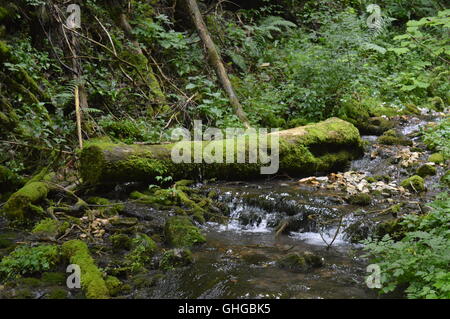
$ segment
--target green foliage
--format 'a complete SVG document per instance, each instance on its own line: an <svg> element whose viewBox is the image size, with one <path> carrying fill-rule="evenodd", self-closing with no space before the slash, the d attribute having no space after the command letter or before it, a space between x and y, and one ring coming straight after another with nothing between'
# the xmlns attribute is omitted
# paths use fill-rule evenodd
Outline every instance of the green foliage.
<svg viewBox="0 0 450 319"><path fill-rule="evenodd" d="M135 120L131 118L125 119L120 119L114 118L111 114L100 118L98 124L106 135L130 144L134 142L156 142L162 139L167 139L168 137L167 133L162 132L161 128L162 122L153 120L153 121L139 119Z"/></svg>
<svg viewBox="0 0 450 319"><path fill-rule="evenodd" d="M157 249L156 243L148 236L139 232L132 241L133 250L126 256L127 262L128 267L130 267L132 271L138 270L148 265Z"/></svg>
<svg viewBox="0 0 450 319"><path fill-rule="evenodd" d="M423 140L426 145L430 148L440 151L443 155L445 159L450 159L450 118L446 118L440 122L437 126L431 128L424 131Z"/></svg>
<svg viewBox="0 0 450 319"><path fill-rule="evenodd" d="M424 216L414 214L406 215L400 224L407 229L404 238L399 241L394 241L387 235L380 240L371 240L364 242L368 245L364 248L370 252L369 256L374 256L373 262L381 266L382 293L388 293L403 285L407 287L405 292L409 298L441 298L446 299L450 298L450 233L448 227L450 220L450 199L448 194L441 194L430 206L433 210Z"/></svg>
<svg viewBox="0 0 450 319"><path fill-rule="evenodd" d="M0 263L0 274L5 278L16 278L26 274L32 274L39 272L50 270L59 260L59 250L57 246L53 245L42 245L34 247L26 246L21 246L17 248L9 255L3 258Z"/></svg>

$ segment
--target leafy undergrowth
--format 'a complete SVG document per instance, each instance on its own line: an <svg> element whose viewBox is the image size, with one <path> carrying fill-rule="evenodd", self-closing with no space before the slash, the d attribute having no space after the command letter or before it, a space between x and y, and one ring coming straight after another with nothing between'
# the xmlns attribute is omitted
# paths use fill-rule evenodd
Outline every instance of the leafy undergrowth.
<svg viewBox="0 0 450 319"><path fill-rule="evenodd" d="M377 256L372 260L381 267L381 292L386 293L394 291L398 287L406 286L405 292L408 298L450 298L450 198L447 193L442 193L435 201L430 204L433 210L425 216L412 214L405 216L400 224L406 230L403 239L395 242L388 234L378 241L367 241L365 249L369 250L371 255Z"/></svg>

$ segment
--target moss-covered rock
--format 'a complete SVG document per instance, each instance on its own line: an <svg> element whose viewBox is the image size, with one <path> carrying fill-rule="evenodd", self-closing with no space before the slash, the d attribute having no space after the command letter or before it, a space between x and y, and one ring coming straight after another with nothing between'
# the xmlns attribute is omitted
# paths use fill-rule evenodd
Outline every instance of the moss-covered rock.
<svg viewBox="0 0 450 319"><path fill-rule="evenodd" d="M49 218L47 218L40 221L40 222L36 224L32 231L33 234L41 238L55 238L65 233L65 231L69 228L70 224L67 222L63 222Z"/></svg>
<svg viewBox="0 0 450 319"><path fill-rule="evenodd" d="M116 251L126 250L130 250L132 246L132 237L131 239L128 235L122 234L115 234L110 236L110 238L113 250Z"/></svg>
<svg viewBox="0 0 450 319"><path fill-rule="evenodd" d="M424 164L418 168L416 174L419 176L423 177L436 175L437 171L436 167L432 165L428 164Z"/></svg>
<svg viewBox="0 0 450 319"><path fill-rule="evenodd" d="M373 117L366 120L367 121L358 122L356 125L362 135L380 135L394 127L394 123L388 119L383 117Z"/></svg>
<svg viewBox="0 0 450 319"><path fill-rule="evenodd" d="M433 153L435 154L431 154L428 159L428 162L432 162L438 164L444 163L445 161L445 159L442 153Z"/></svg>
<svg viewBox="0 0 450 319"><path fill-rule="evenodd" d="M405 232L405 228L401 224L401 219L395 219L383 222L382 222L377 225L375 229L374 234L376 237L381 238L385 236L385 235L389 235L392 239L397 240L401 240L404 236Z"/></svg>
<svg viewBox="0 0 450 319"><path fill-rule="evenodd" d="M46 272L41 275L41 281L43 284L54 285L64 285L66 282L66 274L61 272Z"/></svg>
<svg viewBox="0 0 450 319"><path fill-rule="evenodd" d="M323 263L323 259L319 256L316 255L309 252L305 252L303 253L291 253L281 258L277 262L277 264L280 268L289 270L295 272L301 272L306 271L312 268L322 267Z"/></svg>
<svg viewBox="0 0 450 319"><path fill-rule="evenodd" d="M120 292L123 285L123 284L117 277L111 276L107 276L106 280L105 281L106 285L111 296L117 296Z"/></svg>
<svg viewBox="0 0 450 319"><path fill-rule="evenodd" d="M59 287L53 287L46 296L47 299L66 299L68 295L68 294L67 290L64 289Z"/></svg>
<svg viewBox="0 0 450 319"><path fill-rule="evenodd" d="M88 198L87 203L90 204L92 209L95 209L103 213L104 213L108 216L113 216L118 214L124 211L125 207L123 204L119 203L113 203L108 200L108 199L100 197L92 197Z"/></svg>
<svg viewBox="0 0 450 319"><path fill-rule="evenodd" d="M161 269L166 270L171 270L178 267L183 267L192 264L193 260L192 252L188 249L184 248L175 248L177 249L172 249L165 252L162 257L159 265Z"/></svg>
<svg viewBox="0 0 450 319"><path fill-rule="evenodd" d="M62 246L62 251L64 256L68 259L70 263L79 265L81 270L81 285L87 298L92 299L104 299L109 298L109 292L100 270L95 264L94 260L90 254L88 247L82 240L71 240L66 242Z"/></svg>
<svg viewBox="0 0 450 319"><path fill-rule="evenodd" d="M406 105L405 103L405 108L404 112L405 114L420 115L421 113L417 106L411 103L407 103Z"/></svg>
<svg viewBox="0 0 450 319"><path fill-rule="evenodd" d="M426 189L425 187L423 178L417 175L415 175L408 178L406 179L401 182L401 186L408 189L412 191L419 192L425 191Z"/></svg>
<svg viewBox="0 0 450 319"><path fill-rule="evenodd" d="M365 206L370 205L371 201L371 197L369 194L363 193L358 193L360 194L355 194L350 196L347 200L350 204L355 205Z"/></svg>
<svg viewBox="0 0 450 319"><path fill-rule="evenodd" d="M158 248L154 240L147 235L142 233L137 233L135 237L132 241L132 251L126 255L126 263L133 273L134 272L143 269L149 264Z"/></svg>
<svg viewBox="0 0 450 319"><path fill-rule="evenodd" d="M165 226L165 236L168 243L176 247L189 247L198 244L206 242L205 238L197 227L193 225L188 216L173 216L168 219Z"/></svg>
<svg viewBox="0 0 450 319"><path fill-rule="evenodd" d="M381 136L377 139L377 143L385 145L396 145L411 146L413 145L412 141L395 131L395 130L392 129L387 131Z"/></svg>

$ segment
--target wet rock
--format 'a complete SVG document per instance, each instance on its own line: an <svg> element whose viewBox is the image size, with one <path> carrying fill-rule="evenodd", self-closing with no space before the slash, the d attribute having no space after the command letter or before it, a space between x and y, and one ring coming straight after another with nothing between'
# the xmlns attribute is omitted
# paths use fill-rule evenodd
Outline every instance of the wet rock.
<svg viewBox="0 0 450 319"><path fill-rule="evenodd" d="M182 267L187 266L193 263L193 258L192 253L189 249L183 248L176 248L165 252L162 257L159 265L161 269L166 270L171 270L178 267Z"/></svg>
<svg viewBox="0 0 450 319"><path fill-rule="evenodd" d="M367 239L372 231L373 227L373 223L369 221L361 220L360 220L348 226L345 230L346 235L348 239L351 243L359 243L363 240Z"/></svg>
<svg viewBox="0 0 450 319"><path fill-rule="evenodd" d="M310 252L304 252L302 253L291 253L281 258L277 262L277 264L280 268L289 270L295 272L303 272L309 270L313 268L317 268L323 266L323 258Z"/></svg>
<svg viewBox="0 0 450 319"><path fill-rule="evenodd" d="M437 171L436 167L432 165L428 164L425 164L418 168L416 172L418 176L423 177L436 175Z"/></svg>
<svg viewBox="0 0 450 319"><path fill-rule="evenodd" d="M257 264L268 261L269 259L267 256L261 253L256 252L252 251L248 251L250 252L245 252L241 253L241 257L246 263L253 264Z"/></svg>
<svg viewBox="0 0 450 319"><path fill-rule="evenodd" d="M240 214L239 219L240 223L245 226L250 225L258 225L261 223L262 219L261 212L249 209L249 210L244 211Z"/></svg>
<svg viewBox="0 0 450 319"><path fill-rule="evenodd" d="M421 192L426 190L423 178L417 175L415 175L408 178L406 179L401 182L401 186L410 190L417 192Z"/></svg>

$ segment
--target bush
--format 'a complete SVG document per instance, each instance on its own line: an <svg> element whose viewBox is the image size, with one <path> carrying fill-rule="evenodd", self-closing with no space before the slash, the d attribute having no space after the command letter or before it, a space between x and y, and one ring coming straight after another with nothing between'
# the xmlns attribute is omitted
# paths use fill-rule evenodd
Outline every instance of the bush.
<svg viewBox="0 0 450 319"><path fill-rule="evenodd" d="M446 194L442 194L430 205L432 211L423 216L413 214L405 216L400 224L407 229L403 238L399 241L394 241L388 234L380 240L371 240L365 241L365 249L370 252L369 256L373 256L373 262L378 264L381 268L381 278L382 284L381 293L388 293L401 286L406 286L405 292L409 298L439 298L446 299L450 298L450 234L448 228L450 221L450 197Z"/></svg>
<svg viewBox="0 0 450 319"><path fill-rule="evenodd" d="M59 250L57 246L53 245L41 245L36 247L22 246L17 248L9 255L3 258L0 263L0 273L2 277L11 278L16 278L22 275L50 270L59 260Z"/></svg>

